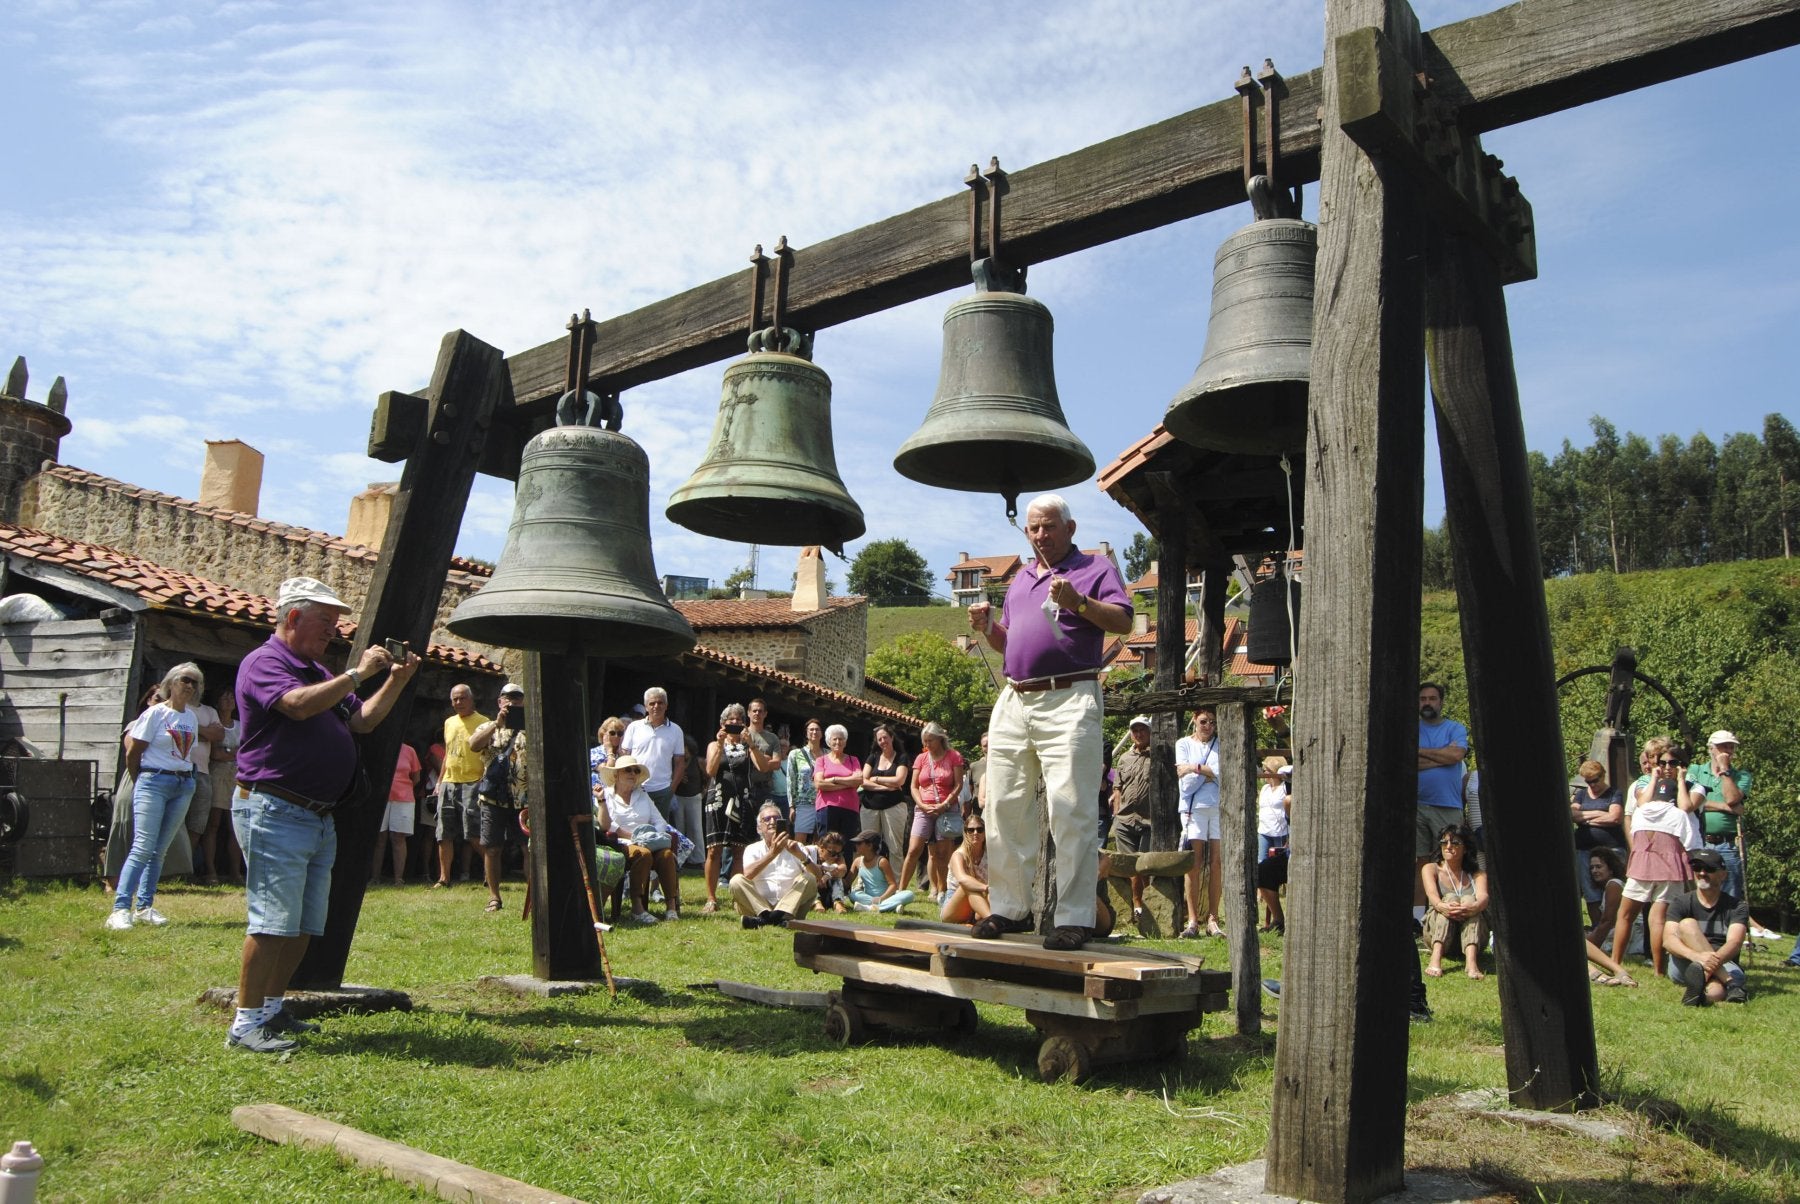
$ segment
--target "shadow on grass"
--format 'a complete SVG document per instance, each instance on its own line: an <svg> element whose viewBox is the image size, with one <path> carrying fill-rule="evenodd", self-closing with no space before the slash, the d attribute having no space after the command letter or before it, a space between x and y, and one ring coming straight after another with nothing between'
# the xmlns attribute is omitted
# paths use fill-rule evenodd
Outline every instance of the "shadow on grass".
<svg viewBox="0 0 1800 1204"><path fill-rule="evenodd" d="M29 1095L42 1103L48 1103L55 1099L58 1093L54 1084L35 1070L21 1072L0 1074L0 1080L14 1086L22 1093Z"/></svg>
<svg viewBox="0 0 1800 1204"><path fill-rule="evenodd" d="M23 947L23 942L20 938L4 935L0 935L0 951L12 950Z"/></svg>

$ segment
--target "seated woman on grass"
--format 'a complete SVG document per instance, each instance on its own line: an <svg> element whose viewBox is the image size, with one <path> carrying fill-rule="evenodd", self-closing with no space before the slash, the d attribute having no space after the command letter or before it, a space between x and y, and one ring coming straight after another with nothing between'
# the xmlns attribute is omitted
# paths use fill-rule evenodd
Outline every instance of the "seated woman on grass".
<svg viewBox="0 0 1800 1204"><path fill-rule="evenodd" d="M886 854L880 832L865 829L855 837L856 860L851 865L851 896L855 903L855 910L863 912L894 912L912 902L916 896L911 889L902 889Z"/></svg>
<svg viewBox="0 0 1800 1204"><path fill-rule="evenodd" d="M962 843L950 855L948 871L948 895L941 908L940 917L943 922L974 924L990 914L987 877L985 821L980 812L973 812L965 822Z"/></svg>
<svg viewBox="0 0 1800 1204"><path fill-rule="evenodd" d="M1424 927L1431 954L1424 974L1441 978L1443 953L1455 936L1464 952L1466 975L1473 980L1485 977L1478 964L1479 951L1486 945L1488 934L1487 914L1488 892L1486 875L1480 868L1469 831L1459 825L1447 825L1440 831L1438 860L1420 868L1428 908Z"/></svg>
<svg viewBox="0 0 1800 1204"><path fill-rule="evenodd" d="M655 923L657 918L648 911L650 875L654 869L661 882L669 920L680 920L679 878L674 853L675 833L642 787L648 776L648 768L627 752L598 770L606 787L601 802L613 836L625 843L633 920L641 925Z"/></svg>

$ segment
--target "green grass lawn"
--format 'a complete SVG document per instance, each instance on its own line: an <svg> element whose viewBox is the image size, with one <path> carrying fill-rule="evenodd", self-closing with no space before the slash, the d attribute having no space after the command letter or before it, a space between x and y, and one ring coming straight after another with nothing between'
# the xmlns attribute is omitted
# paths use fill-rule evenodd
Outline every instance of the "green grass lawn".
<svg viewBox="0 0 1800 1204"><path fill-rule="evenodd" d="M242 896L228 889L171 887L158 901L173 922L166 929L102 930L108 901L96 890L54 884L0 888L0 1140L33 1140L47 1159L41 1200L415 1200L411 1190L323 1154L275 1146L235 1130L229 1112L240 1103L275 1102L586 1200L1131 1200L1141 1190L1260 1156L1267 1136L1275 1017L1261 1039L1236 1038L1225 1015L1209 1017L1180 1062L1102 1069L1084 1086L1040 1084L1034 1067L1038 1038L1018 1011L982 1005L980 1032L968 1038L889 1037L847 1050L825 1040L820 1013L759 1007L695 986L720 977L810 991L836 984L794 965L788 936L696 915L697 881L687 879L690 919L611 935L614 973L644 982L619 994L523 999L476 983L482 975L530 972L529 931L518 915L523 888L509 883L504 913L484 915L480 889L374 888L366 901L346 980L409 991L413 1012L333 1017L293 1055L265 1058L223 1048L227 1017L195 1002L203 989L234 982L242 932ZM1785 945L1753 961L1749 1006L1685 1011L1671 983L1594 991L1598 1034L1607 1084L1621 1099L1602 1112L1633 1129L1634 1140L1601 1149L1582 1139L1445 1114L1443 1096L1505 1085L1494 980L1469 982L1455 963L1430 988L1438 1022L1412 1028L1409 1165L1480 1167L1519 1198L1778 1201L1800 1196L1800 1072L1790 1051L1800 1014L1800 973L1776 968ZM1223 968L1223 941L1178 943ZM1279 940L1266 938L1267 972L1279 973Z"/></svg>

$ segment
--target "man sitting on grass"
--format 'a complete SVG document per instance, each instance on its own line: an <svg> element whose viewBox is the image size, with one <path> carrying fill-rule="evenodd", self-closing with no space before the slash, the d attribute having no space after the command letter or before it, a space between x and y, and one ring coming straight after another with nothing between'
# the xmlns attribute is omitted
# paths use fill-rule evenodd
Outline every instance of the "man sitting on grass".
<svg viewBox="0 0 1800 1204"><path fill-rule="evenodd" d="M804 916L813 909L824 872L811 858L810 851L791 834L777 804L765 802L758 812L756 826L760 839L743 850L743 871L729 879L729 889L735 910L742 916L744 928L782 924L796 916Z"/></svg>
<svg viewBox="0 0 1800 1204"><path fill-rule="evenodd" d="M1746 1003L1745 975L1735 960L1748 934L1748 904L1723 889L1726 871L1723 859L1713 848L1690 851L1688 860L1696 878L1696 891L1671 898L1664 927L1663 947L1670 954L1669 977L1687 988L1682 1002L1688 1006L1707 1006L1720 1000L1735 1003Z"/></svg>

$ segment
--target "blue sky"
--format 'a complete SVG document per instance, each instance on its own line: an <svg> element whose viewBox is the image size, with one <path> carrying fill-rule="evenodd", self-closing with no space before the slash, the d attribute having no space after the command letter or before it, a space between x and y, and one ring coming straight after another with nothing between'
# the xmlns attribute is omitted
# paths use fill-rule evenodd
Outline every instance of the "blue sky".
<svg viewBox="0 0 1800 1204"><path fill-rule="evenodd" d="M1228 96L1240 65L1268 58L1293 75L1322 61L1322 2L1079 0L966 4L359 3L13 0L1 37L0 358L28 357L36 399L62 374L71 392L64 462L182 496L196 496L204 439L242 438L266 453L263 516L341 532L352 494L398 472L362 455L378 392L426 385L442 333L460 327L511 353L552 340L574 309L609 317L738 270L754 243L807 245L958 191L968 163L995 155L1014 170ZM1540 279L1507 290L1528 438L1540 450L1586 441L1591 413L1647 435L1757 431L1766 412L1795 413L1790 333L1800 324L1800 240L1792 234L1795 51L1790 50L1486 136L1536 208ZM1031 268L1031 291L1057 318L1057 384L1072 427L1103 465L1152 427L1200 358L1217 243L1250 218L1246 205ZM837 463L875 538L907 537L940 574L958 555L1023 551L996 498L919 487L892 472L892 452L920 423L936 385L942 312L961 289L819 333L815 359L833 378ZM723 579L748 550L683 531L660 518L667 498L699 461L718 401L722 363L626 392L626 430L650 453L658 571ZM510 484L479 478L458 545L465 554L497 557L511 508ZM1129 542L1136 521L1088 484L1068 487L1083 541ZM1478 0L1419 0L1427 29L1495 6ZM762 585L786 588L795 551L771 545L761 553ZM1443 511L1433 464L1426 519Z"/></svg>

